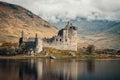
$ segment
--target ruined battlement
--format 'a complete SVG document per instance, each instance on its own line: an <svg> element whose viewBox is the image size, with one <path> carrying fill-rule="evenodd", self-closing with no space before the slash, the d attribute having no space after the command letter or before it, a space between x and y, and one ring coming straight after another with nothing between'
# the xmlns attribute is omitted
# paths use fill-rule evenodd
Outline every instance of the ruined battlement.
<svg viewBox="0 0 120 80"><path fill-rule="evenodd" d="M41 39L37 37L37 33L36 36L33 38L27 38L29 39L24 38L24 34L22 30L21 38L19 40L19 46L23 45L24 43L24 47L26 51L28 51L32 49L34 52L35 53L40 53L41 52L43 47L42 42L42 40Z"/></svg>

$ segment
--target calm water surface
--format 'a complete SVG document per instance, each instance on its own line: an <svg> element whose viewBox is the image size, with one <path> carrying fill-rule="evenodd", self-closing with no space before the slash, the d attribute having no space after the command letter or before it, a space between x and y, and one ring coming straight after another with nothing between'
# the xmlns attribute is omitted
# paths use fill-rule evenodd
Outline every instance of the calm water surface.
<svg viewBox="0 0 120 80"><path fill-rule="evenodd" d="M19 59L15 60L11 59L12 60L6 59L0 59L0 80L120 80L120 59L89 59L83 60L79 59L63 60L59 60L41 59Z"/></svg>

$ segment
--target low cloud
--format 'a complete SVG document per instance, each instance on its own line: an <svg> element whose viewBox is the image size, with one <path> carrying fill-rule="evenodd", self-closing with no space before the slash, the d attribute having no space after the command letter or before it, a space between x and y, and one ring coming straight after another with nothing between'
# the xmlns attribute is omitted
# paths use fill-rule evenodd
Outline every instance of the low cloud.
<svg viewBox="0 0 120 80"><path fill-rule="evenodd" d="M95 19L100 20L120 20L120 0L1 0L3 1L16 4L20 5L30 10L34 13L47 20L51 22L57 22L61 20L64 21L71 20L71 19L73 20L77 18L78 17L87 18L89 20L97 20Z"/></svg>

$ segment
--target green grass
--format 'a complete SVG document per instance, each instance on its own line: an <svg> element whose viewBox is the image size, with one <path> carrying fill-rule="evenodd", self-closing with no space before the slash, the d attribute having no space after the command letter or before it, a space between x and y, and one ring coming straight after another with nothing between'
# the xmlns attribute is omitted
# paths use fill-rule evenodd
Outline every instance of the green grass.
<svg viewBox="0 0 120 80"><path fill-rule="evenodd" d="M98 59L107 58L120 58L120 56L118 55L111 55L107 56L107 55L102 56L97 54L93 55L92 55L80 54L82 55L78 55L71 57L73 56L64 55L58 56L60 55L53 55L56 56L57 59L73 59L78 58L82 59L91 58L100 58ZM37 59L41 58L39 59L44 59L45 58L47 59L51 56L46 56L48 57L41 55L43 56L37 56L39 55L35 56L23 55L18 55L14 56L0 56L0 59L29 59L33 58Z"/></svg>
<svg viewBox="0 0 120 80"><path fill-rule="evenodd" d="M74 53L76 55L80 55L77 51L65 50L60 50L52 48L49 48L47 47L43 49L50 55L54 55L60 57L64 56L68 56L70 52Z"/></svg>
<svg viewBox="0 0 120 80"><path fill-rule="evenodd" d="M36 58L47 58L49 57L41 56L34 56L22 55L18 55L14 56L0 56L0 59L23 59Z"/></svg>
<svg viewBox="0 0 120 80"><path fill-rule="evenodd" d="M56 57L58 59L69 59L78 58L82 59L89 58L120 58L120 55L116 55L104 54L95 54L97 53L89 54L82 54L78 52L69 50L60 50L52 48L44 48L44 51L47 51L45 52L48 53L48 56L44 56L44 53L43 55L44 52L43 53L33 56L25 54L21 54L13 56L0 56L0 59L22 59L37 58L50 58L50 55L52 55ZM69 52L71 52L75 54L75 56L69 56Z"/></svg>

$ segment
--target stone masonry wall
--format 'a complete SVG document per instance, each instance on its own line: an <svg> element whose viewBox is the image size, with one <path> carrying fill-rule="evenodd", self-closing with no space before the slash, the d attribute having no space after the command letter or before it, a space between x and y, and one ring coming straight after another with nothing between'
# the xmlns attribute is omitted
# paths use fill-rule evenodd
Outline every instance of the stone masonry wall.
<svg viewBox="0 0 120 80"><path fill-rule="evenodd" d="M69 44L57 43L54 42L52 43L43 42L43 46L45 47L49 47L61 50L68 50L77 51L77 44L75 43Z"/></svg>

